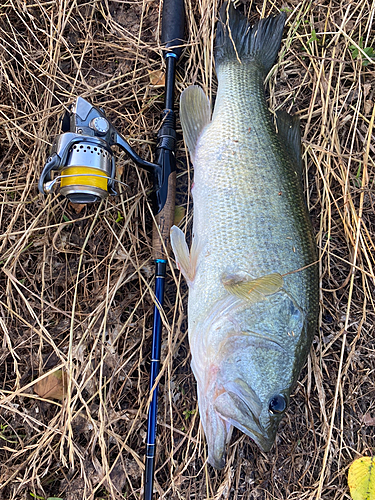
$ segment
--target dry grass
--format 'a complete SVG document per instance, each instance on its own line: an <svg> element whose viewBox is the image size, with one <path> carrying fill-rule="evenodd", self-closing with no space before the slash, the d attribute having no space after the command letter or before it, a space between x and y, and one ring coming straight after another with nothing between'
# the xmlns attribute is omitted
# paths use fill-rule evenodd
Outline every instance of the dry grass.
<svg viewBox="0 0 375 500"><path fill-rule="evenodd" d="M151 86L148 72L162 68L158 37L161 5L155 1L3 0L0 10L0 223L0 328L2 332L0 406L0 496L3 500L60 497L66 500L140 498L142 490L152 313L151 211L145 195L150 186L148 177L121 154L118 159L119 174L129 187L119 196L76 213L66 201L57 197L42 198L37 192L37 182L64 109L78 94L103 107L141 156L151 160L162 101L162 88ZM374 379L375 375L374 306L375 267L374 117L375 65L362 51L353 59L354 47L375 47L374 2L333 0L316 2L290 0L286 5L289 14L279 65L267 83L272 105L297 112L302 118L306 191L321 257L321 325L272 452L263 455L242 433L234 432L225 469L218 473L206 464L206 450L197 412L195 383L190 370L186 326L186 287L177 274L169 272L163 341L163 371L160 390L156 497L170 499L349 499L346 478L347 465L359 454L371 454L374 447ZM214 97L216 85L212 52L217 5L213 0L187 1L189 41L178 69L178 90L197 81ZM32 385L46 373L60 367L69 374L67 396L63 402L48 402L34 393ZM191 176L180 141L178 188L179 203L187 206L186 225L191 221L189 190ZM245 3L252 20L278 10L272 1Z"/></svg>

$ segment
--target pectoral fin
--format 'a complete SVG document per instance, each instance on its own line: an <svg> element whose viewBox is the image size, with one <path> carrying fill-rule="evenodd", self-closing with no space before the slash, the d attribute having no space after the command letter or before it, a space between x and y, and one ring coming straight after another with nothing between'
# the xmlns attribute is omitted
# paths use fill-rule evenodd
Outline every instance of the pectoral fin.
<svg viewBox="0 0 375 500"><path fill-rule="evenodd" d="M184 233L176 226L172 226L170 234L170 239L172 248L175 255L176 262L178 267L185 278L189 286L192 286L195 276L198 263L199 250L199 246L197 238L193 239L192 247L190 253L187 245Z"/></svg>
<svg viewBox="0 0 375 500"><path fill-rule="evenodd" d="M254 303L264 300L267 296L272 295L280 291L283 286L283 279L281 275L277 273L271 273L273 274L266 275L259 278L246 280L235 277L227 277L222 279L222 282L226 290L244 300Z"/></svg>
<svg viewBox="0 0 375 500"><path fill-rule="evenodd" d="M202 88L196 85L192 85L183 91L180 98L180 117L184 138L190 154L192 162L194 162L195 152L197 140L205 126L210 122L211 113L209 101Z"/></svg>

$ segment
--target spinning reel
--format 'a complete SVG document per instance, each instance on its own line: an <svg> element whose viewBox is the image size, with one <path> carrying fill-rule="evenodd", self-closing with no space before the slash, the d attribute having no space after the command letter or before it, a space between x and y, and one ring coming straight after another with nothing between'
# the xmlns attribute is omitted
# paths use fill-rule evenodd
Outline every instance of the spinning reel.
<svg viewBox="0 0 375 500"><path fill-rule="evenodd" d="M163 208L167 194L169 174L175 170L175 162L167 162L171 165L153 163L143 160L132 148L106 117L104 112L79 96L70 110L66 112L62 121L62 134L58 135L53 142L50 156L43 169L38 185L39 191L44 194L49 194L53 192L56 184L60 179L60 194L66 197L73 203L85 204L99 201L111 195L116 195L115 183L120 182L115 179L116 170L114 153L112 147L117 146L124 150L136 164L152 173L154 177L154 191L152 195L153 208L155 215ZM175 142L175 130L167 125L162 127L158 135L159 141L156 152L160 159L160 149L173 150ZM52 177L54 171L58 172L58 176Z"/></svg>

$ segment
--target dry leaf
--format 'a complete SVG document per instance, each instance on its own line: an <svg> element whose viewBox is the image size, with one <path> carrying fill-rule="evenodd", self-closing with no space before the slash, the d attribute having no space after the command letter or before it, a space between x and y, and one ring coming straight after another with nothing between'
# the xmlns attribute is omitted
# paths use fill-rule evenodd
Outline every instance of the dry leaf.
<svg viewBox="0 0 375 500"><path fill-rule="evenodd" d="M118 461L113 468L110 474L110 478L114 487L120 492L122 492L122 490L126 483L126 476L123 465L120 461Z"/></svg>
<svg viewBox="0 0 375 500"><path fill-rule="evenodd" d="M164 71L160 70L156 70L154 71L149 71L150 84L156 87L161 87L165 86L165 75Z"/></svg>
<svg viewBox="0 0 375 500"><path fill-rule="evenodd" d="M372 417L370 413L366 413L362 418L362 422L367 426L375 426L375 417Z"/></svg>
<svg viewBox="0 0 375 500"><path fill-rule="evenodd" d="M42 379L34 385L34 392L44 399L57 399L61 400L64 398L66 389L67 381L67 374L60 369L48 374L45 378Z"/></svg>
<svg viewBox="0 0 375 500"><path fill-rule="evenodd" d="M68 206L73 209L76 214L79 214L86 206L86 204L81 204L69 202L69 204Z"/></svg>
<svg viewBox="0 0 375 500"><path fill-rule="evenodd" d="M372 84L371 83L367 83L363 85L363 91L364 99L366 99L371 89Z"/></svg>
<svg viewBox="0 0 375 500"><path fill-rule="evenodd" d="M374 104L372 100L366 100L364 104L364 107L365 115L371 114Z"/></svg>
<svg viewBox="0 0 375 500"><path fill-rule="evenodd" d="M126 482L126 475L122 464L119 460L111 471L110 475L110 479L114 488L121 492ZM97 457L93 456L93 464L100 480L103 480L104 486L109 490L111 490L111 487L108 481L108 477L104 472L103 468Z"/></svg>
<svg viewBox="0 0 375 500"><path fill-rule="evenodd" d="M375 500L375 458L366 456L355 460L350 466L348 474L348 483L350 491L350 494L353 500Z"/></svg>
<svg viewBox="0 0 375 500"><path fill-rule="evenodd" d="M119 178L121 178L123 174L124 170L124 166L122 165L116 165L116 173Z"/></svg>

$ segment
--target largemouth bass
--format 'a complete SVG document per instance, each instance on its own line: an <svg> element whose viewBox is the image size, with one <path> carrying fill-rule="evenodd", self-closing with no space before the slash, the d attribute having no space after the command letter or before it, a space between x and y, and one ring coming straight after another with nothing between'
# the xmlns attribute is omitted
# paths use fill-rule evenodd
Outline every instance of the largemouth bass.
<svg viewBox="0 0 375 500"><path fill-rule="evenodd" d="M260 20L254 27L230 4L224 4L217 30L215 55L218 89L212 120L209 101L200 87L190 86L181 94L180 113L184 136L194 167L194 183L192 191L194 206L192 244L189 252L183 232L175 226L171 231L171 241L177 263L189 286L188 317L189 340L192 357L192 367L197 383L200 416L208 444L208 462L216 468L223 468L225 451L233 426L247 434L265 451L269 451L274 441L279 423L288 406L290 395L308 354L316 327L318 308L318 277L316 247L302 189L299 121L285 112L277 114L277 132L265 99L264 79L274 63L280 46L285 19L284 14Z"/></svg>

